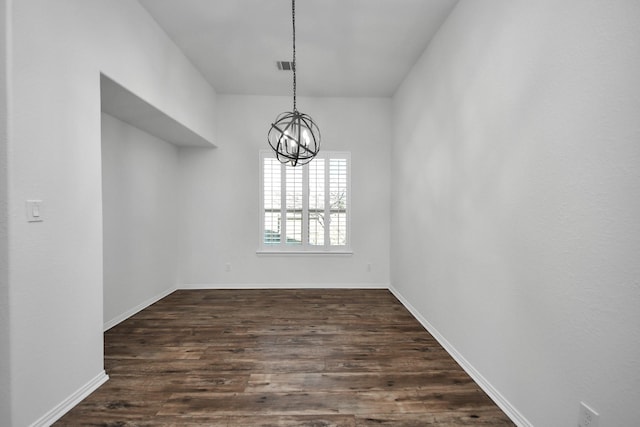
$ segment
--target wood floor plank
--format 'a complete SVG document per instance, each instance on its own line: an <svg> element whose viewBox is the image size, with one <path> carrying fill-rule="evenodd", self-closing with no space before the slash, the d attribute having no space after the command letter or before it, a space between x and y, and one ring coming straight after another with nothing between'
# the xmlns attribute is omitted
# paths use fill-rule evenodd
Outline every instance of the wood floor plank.
<svg viewBox="0 0 640 427"><path fill-rule="evenodd" d="M435 419L432 415L425 413L417 417L413 414L393 414L374 413L364 416L355 416L355 423L356 427L409 427L418 427L435 426L437 425ZM472 425L470 424L459 424L462 425ZM455 427L455 424L450 425Z"/></svg>
<svg viewBox="0 0 640 427"><path fill-rule="evenodd" d="M464 426L471 425L496 427L505 426L513 426L512 422L501 414L496 412L493 408L475 408L471 410L459 409L449 412L438 412L433 415L435 425L440 427L449 426Z"/></svg>
<svg viewBox="0 0 640 427"><path fill-rule="evenodd" d="M228 418L228 426L231 427L356 427L356 422L355 416L349 415L340 415L298 416L234 416Z"/></svg>
<svg viewBox="0 0 640 427"><path fill-rule="evenodd" d="M57 426L229 426L240 427L345 426L510 426L514 425L406 309L387 290L310 290L289 289L285 290L202 290L176 291L105 333L105 368L111 379L58 421Z"/></svg>
<svg viewBox="0 0 640 427"><path fill-rule="evenodd" d="M190 393L174 393L157 415L182 415L189 414L195 417L202 413L207 414L214 408L216 413L223 415L301 415L364 414L380 411L387 413L425 413L424 403L413 390L401 390L397 391L352 392L349 399L345 399L344 393L312 392L281 393L277 392L263 393L200 393L196 396ZM439 401L440 406L444 406L447 402Z"/></svg>
<svg viewBox="0 0 640 427"><path fill-rule="evenodd" d="M254 393L277 392L295 392L307 390L326 392L347 392L355 390L360 391L380 391L404 389L422 390L431 389L441 390L448 386L459 387L466 385L476 385L467 374L460 370L451 371L413 372L408 373L404 372L389 373L371 372L341 373L329 372L325 373L281 374L250 374L245 391Z"/></svg>

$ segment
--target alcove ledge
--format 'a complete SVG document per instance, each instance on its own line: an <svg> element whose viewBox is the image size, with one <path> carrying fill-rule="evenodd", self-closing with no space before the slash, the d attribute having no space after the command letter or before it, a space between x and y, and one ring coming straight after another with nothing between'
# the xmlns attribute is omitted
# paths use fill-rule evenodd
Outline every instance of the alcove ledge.
<svg viewBox="0 0 640 427"><path fill-rule="evenodd" d="M102 73L100 76L101 106L102 111L154 136L178 147L194 147L217 148L211 140L207 139L136 95Z"/></svg>

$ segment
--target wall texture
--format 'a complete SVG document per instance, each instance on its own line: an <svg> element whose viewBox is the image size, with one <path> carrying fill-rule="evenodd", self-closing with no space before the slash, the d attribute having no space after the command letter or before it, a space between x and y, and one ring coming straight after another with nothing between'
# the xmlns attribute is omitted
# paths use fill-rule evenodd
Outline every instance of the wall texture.
<svg viewBox="0 0 640 427"><path fill-rule="evenodd" d="M67 399L103 377L102 349L103 309L101 153L100 72L104 73L155 106L205 137L214 139L215 92L137 2L126 0L66 0L60 3L41 0L23 0L13 3L11 22L11 149L9 156L9 239L11 366L12 426L25 426L39 420L45 423L68 403ZM44 223L26 223L25 202L28 198L44 200Z"/></svg>
<svg viewBox="0 0 640 427"><path fill-rule="evenodd" d="M353 255L257 255L259 240L259 150L269 149L266 137L269 126L278 114L291 108L291 99L287 97L269 97L220 95L218 99L218 140L222 146L215 150L185 149L180 152L182 177L181 232L181 282L187 285L226 286L286 285L291 286L330 285L387 286L389 282L389 163L391 130L390 99L300 98L298 105L318 122L322 135L322 150L349 150L352 154L352 241ZM224 271L227 263L231 263L231 272ZM370 262L372 271L366 270Z"/></svg>
<svg viewBox="0 0 640 427"><path fill-rule="evenodd" d="M177 287L178 250L177 246L178 180L178 148L115 118L102 113L102 171L103 227L104 324L112 326L132 314L133 310Z"/></svg>
<svg viewBox="0 0 640 427"><path fill-rule="evenodd" d="M9 32L8 9L9 5L6 0L0 0L0 384L4 384L0 389L0 425L11 425L10 387L6 385L11 384L10 369L10 350L9 277L8 264L9 260L8 245L8 174L7 165L8 143L8 109L9 77L7 73L8 69L8 40Z"/></svg>
<svg viewBox="0 0 640 427"><path fill-rule="evenodd" d="M462 1L458 5L393 98L394 131L392 157L392 285L451 346L527 421L537 426L564 426L577 424L579 401L584 401L600 413L600 426L635 425L640 417L640 265L640 84L640 3L633 1Z"/></svg>

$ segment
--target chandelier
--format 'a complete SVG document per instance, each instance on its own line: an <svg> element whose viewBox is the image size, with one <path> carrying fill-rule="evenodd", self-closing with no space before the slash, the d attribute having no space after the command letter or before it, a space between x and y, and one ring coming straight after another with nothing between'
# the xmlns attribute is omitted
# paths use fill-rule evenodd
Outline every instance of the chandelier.
<svg viewBox="0 0 640 427"><path fill-rule="evenodd" d="M297 110L296 98L296 59L295 36L295 0L292 0L293 54L292 66L293 76L293 111L284 112L278 115L274 123L272 123L268 134L268 143L274 151L278 160L282 163L289 164L292 166L300 166L308 163L318 154L320 147L320 132L318 127L309 115L302 113Z"/></svg>

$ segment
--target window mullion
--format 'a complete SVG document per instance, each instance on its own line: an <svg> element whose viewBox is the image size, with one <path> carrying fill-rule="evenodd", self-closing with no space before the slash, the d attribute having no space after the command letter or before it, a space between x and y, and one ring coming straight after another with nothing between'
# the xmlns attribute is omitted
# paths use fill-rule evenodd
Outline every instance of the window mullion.
<svg viewBox="0 0 640 427"><path fill-rule="evenodd" d="M281 184L281 228L280 243L280 247L284 248L286 246L287 226L287 211L286 207L287 199L287 188L285 164L280 164Z"/></svg>
<svg viewBox="0 0 640 427"><path fill-rule="evenodd" d="M309 244L309 237L308 239L309 231L309 168L308 164L303 166L302 189L302 247L307 248Z"/></svg>
<svg viewBox="0 0 640 427"><path fill-rule="evenodd" d="M330 225L331 221L330 206L330 160L331 159L327 158L324 163L324 183L325 181L324 189L325 193L324 200L325 200L324 207L324 215L325 219L324 224L324 247L328 249L331 245L330 236Z"/></svg>

